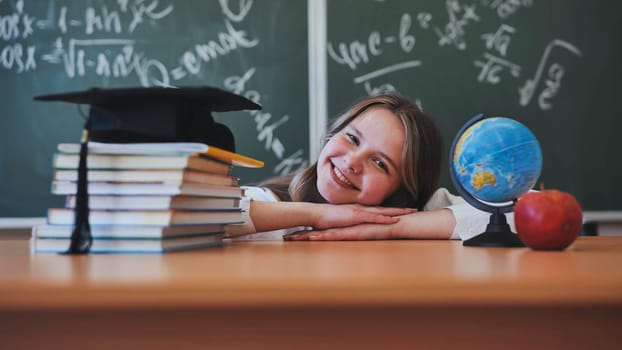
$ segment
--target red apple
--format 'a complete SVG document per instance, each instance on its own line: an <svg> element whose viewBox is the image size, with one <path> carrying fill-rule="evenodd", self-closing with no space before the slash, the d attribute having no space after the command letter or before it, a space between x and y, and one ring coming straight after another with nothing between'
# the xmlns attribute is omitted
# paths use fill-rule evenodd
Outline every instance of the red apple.
<svg viewBox="0 0 622 350"><path fill-rule="evenodd" d="M566 192L555 190L544 190L537 192L530 192L520 197L514 208L514 217L517 233L525 245L535 250L563 250L576 240L582 228L582 210L575 197Z"/></svg>

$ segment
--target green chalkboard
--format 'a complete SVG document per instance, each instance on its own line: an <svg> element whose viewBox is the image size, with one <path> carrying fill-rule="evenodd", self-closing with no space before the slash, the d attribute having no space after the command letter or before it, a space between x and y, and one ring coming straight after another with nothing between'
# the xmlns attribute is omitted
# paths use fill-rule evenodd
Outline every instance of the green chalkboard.
<svg viewBox="0 0 622 350"><path fill-rule="evenodd" d="M416 100L435 119L442 130L445 155L459 127L476 114L512 117L526 124L541 141L544 165L541 180L546 188L555 188L571 192L578 198L585 210L622 210L622 193L619 186L622 170L619 142L622 128L619 105L622 100L622 5L619 1L513 0L364 1L356 0L327 1L328 94L328 113L333 117L339 114L354 100L380 90L396 90ZM449 186L448 174L445 170L442 184Z"/></svg>
<svg viewBox="0 0 622 350"><path fill-rule="evenodd" d="M237 112L216 114L217 119L233 128L238 152L264 160L267 166L262 170L234 169L244 184L298 169L309 162L309 101L307 0L180 1L164 0L49 1L5 0L0 3L0 216L43 216L48 207L61 205L62 197L50 195L51 157L58 142L77 142L81 132L81 110L69 104L33 102L32 96L97 87L158 86L214 86L239 93L259 102L265 108L260 112ZM326 95L329 119L337 116L354 101L381 90L396 90L414 99L439 123L444 139L444 154L460 126L477 113L512 117L526 124L542 142L544 167L541 179L545 186L573 192L586 210L622 210L622 193L617 186L622 167L617 142L622 125L615 103L622 100L622 40L622 6L618 1L508 0L327 0L326 5L327 58ZM451 188L446 170L441 183Z"/></svg>
<svg viewBox="0 0 622 350"><path fill-rule="evenodd" d="M155 86L213 86L236 92L260 103L264 109L260 112L234 112L217 114L215 118L231 127L236 137L237 151L265 161L266 167L260 170L234 169L246 184L270 176L295 170L308 163L308 113L307 2L302 0L238 1L191 1L153 0L63 1L5 0L0 2L0 216L44 216L48 207L61 205L63 198L50 194L51 158L58 142L79 142L82 125L81 115L86 109L67 104L34 102L32 96L100 87Z"/></svg>

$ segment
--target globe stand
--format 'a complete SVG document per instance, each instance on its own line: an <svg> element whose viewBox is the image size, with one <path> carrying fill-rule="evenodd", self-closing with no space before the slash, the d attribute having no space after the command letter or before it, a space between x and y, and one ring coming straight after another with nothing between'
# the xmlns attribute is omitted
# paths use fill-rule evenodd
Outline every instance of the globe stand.
<svg viewBox="0 0 622 350"><path fill-rule="evenodd" d="M450 171L449 171L451 180L459 194L471 205L480 210L492 213L490 216L489 222L484 232L474 237L463 242L463 246L486 247L524 247L523 243L518 236L511 229L507 222L505 213L512 211L516 200L513 200L510 204L497 206L482 202L466 191L457 178L453 164L456 145L461 135L471 126L485 118L481 113L470 120L459 130L453 142L451 147L449 163Z"/></svg>
<svg viewBox="0 0 622 350"><path fill-rule="evenodd" d="M464 247L465 246L496 247L524 247L523 243L515 233L511 229L507 222L505 214L500 212L496 212L490 215L490 219L485 232L463 242Z"/></svg>

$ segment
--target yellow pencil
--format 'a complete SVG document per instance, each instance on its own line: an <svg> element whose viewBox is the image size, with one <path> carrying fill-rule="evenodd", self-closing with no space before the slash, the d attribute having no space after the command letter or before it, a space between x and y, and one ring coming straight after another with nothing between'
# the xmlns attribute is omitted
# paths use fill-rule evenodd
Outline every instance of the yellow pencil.
<svg viewBox="0 0 622 350"><path fill-rule="evenodd" d="M204 153L205 155L224 161L233 165L247 167L256 168L260 168L264 166L264 162L245 156L232 152L228 151L212 146L208 146L206 151Z"/></svg>

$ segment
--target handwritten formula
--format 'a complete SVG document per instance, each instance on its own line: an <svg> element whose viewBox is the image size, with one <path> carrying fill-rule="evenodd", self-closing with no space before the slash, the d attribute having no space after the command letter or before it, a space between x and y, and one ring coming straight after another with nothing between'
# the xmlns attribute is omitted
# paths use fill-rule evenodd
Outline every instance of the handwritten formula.
<svg viewBox="0 0 622 350"><path fill-rule="evenodd" d="M164 58L160 50L155 51L145 38L157 43L158 47L167 46L166 38L159 39L160 30L186 13L187 9L180 11L186 3L158 0L131 0L74 2L68 1L49 1L42 7L43 2L20 0L16 1L0 0L0 69L7 74L36 80L40 71L54 71L71 81L86 79L98 81L105 85L121 84L171 87L204 82L206 74L225 62L232 56L249 55L263 49L264 38L245 27L247 20L258 6L253 0L219 0L214 22L205 22L193 30L205 29L210 35L195 39L191 35L177 35L176 51L171 48ZM271 172L278 174L294 171L307 164L305 148L291 149L280 136L292 119L287 115L278 116L265 110L249 112L254 120L257 143L277 161ZM264 93L247 87L262 67L255 67L251 61L234 74L213 85L222 86L261 104ZM207 28L222 28L215 31Z"/></svg>
<svg viewBox="0 0 622 350"><path fill-rule="evenodd" d="M414 70L434 69L435 59L429 55L430 50L445 55L449 50L456 61L472 58L473 52L479 51L472 63L471 70L462 72L463 79L472 80L475 85L483 84L490 85L511 84L515 86L515 104L523 107L534 103L541 111L553 109L556 95L563 87L563 77L581 67L582 51L577 45L567 39L551 36L547 45L543 47L532 47L527 62L517 61L512 50L513 39L521 38L522 29L511 24L513 16L537 10L537 0L444 0L442 11L425 9L426 2L417 2L405 7L414 9L404 12L398 17L387 20L390 24L366 33L357 33L357 38L347 41L342 37L337 41L330 38L327 46L330 63L351 71L353 88L360 87L369 95L384 91L404 90L408 86L395 86L395 81L409 74L413 76L413 81L418 76ZM431 37L436 48L423 47L420 39ZM397 1L378 1L379 6L392 7ZM524 63L539 62L535 70L524 68ZM571 57L575 60L560 59L565 56ZM367 66L374 66L374 70L368 70Z"/></svg>

